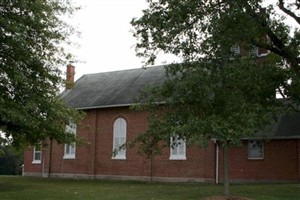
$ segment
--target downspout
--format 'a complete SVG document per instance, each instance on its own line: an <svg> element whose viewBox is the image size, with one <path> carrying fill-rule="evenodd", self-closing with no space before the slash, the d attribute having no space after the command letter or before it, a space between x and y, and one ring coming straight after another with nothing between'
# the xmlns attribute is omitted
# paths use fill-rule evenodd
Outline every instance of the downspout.
<svg viewBox="0 0 300 200"><path fill-rule="evenodd" d="M96 170L97 158L96 160L97 156L97 144L96 146L97 142L97 138L98 126L98 111L99 110L95 109L96 113L95 125L95 129L94 144L94 170L93 175L95 179L96 175Z"/></svg>
<svg viewBox="0 0 300 200"><path fill-rule="evenodd" d="M215 183L218 184L219 184L219 145L217 139L213 139L215 146Z"/></svg>

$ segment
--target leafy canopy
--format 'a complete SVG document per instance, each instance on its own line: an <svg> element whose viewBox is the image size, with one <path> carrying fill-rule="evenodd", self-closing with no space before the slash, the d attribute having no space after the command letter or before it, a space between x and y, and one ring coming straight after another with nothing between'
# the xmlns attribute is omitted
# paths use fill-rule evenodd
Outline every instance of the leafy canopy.
<svg viewBox="0 0 300 200"><path fill-rule="evenodd" d="M62 15L70 15L77 9L72 6L70 1L46 0L2 0L0 4L0 82L0 130L4 132L7 138L12 139L14 145L18 146L37 143L47 139L53 139L59 142L64 142L75 138L72 135L65 133L65 124L71 121L77 121L79 116L78 112L72 109L67 108L62 101L58 98L59 88L62 82L61 74L59 67L66 64L67 54L62 46L63 43L68 43L68 37L74 30L62 20Z"/></svg>
<svg viewBox="0 0 300 200"><path fill-rule="evenodd" d="M279 0L274 4L269 4L265 1L259 0L163 0L148 0L149 8L145 10L141 18L132 20L132 24L135 29L134 35L137 39L136 51L138 56L146 57L148 64L154 62L157 54L161 52L170 53L182 58L183 63L167 66L165 83L159 87L152 88L143 93L141 98L146 101L140 108L150 110L150 128L138 138L142 145L141 150L148 155L156 154L161 147L160 140L170 141L170 136L177 134L191 143L203 145L208 139L216 138L223 144L238 144L242 138L252 135L276 119L278 114L290 111L293 105L299 102L300 81L299 56L299 40L300 32L285 21L285 17L294 22L295 26L299 26L299 2ZM283 98L289 100L289 104L275 98L275 91L279 92ZM238 44L241 48L241 54L235 54L230 48ZM267 56L253 54L255 48L268 54ZM163 106L156 104L163 101Z"/></svg>

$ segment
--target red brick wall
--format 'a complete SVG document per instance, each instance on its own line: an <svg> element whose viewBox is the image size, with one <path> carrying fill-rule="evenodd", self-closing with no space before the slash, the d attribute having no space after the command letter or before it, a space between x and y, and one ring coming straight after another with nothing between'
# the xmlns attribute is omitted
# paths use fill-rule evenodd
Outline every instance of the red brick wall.
<svg viewBox="0 0 300 200"><path fill-rule="evenodd" d="M96 115L96 111L90 110L87 114L86 118L83 120L81 125L77 125L77 133L78 137L86 142L76 146L76 159L63 159L64 151L64 145L60 145L53 142L51 162L52 161L51 169L51 173L68 173L94 175L94 163L95 143L95 122L94 120Z"/></svg>
<svg viewBox="0 0 300 200"><path fill-rule="evenodd" d="M126 108L108 108L106 109L90 110L86 111L87 114L81 125L77 127L77 135L87 141L86 145L76 147L76 159L63 159L64 145L59 145L54 142L52 146L51 169L51 174L74 174L97 175L103 175L138 176L171 177L207 179L212 180L214 177L214 146L212 145L205 149L198 149L194 147L187 150L187 160L169 160L170 152L169 148L164 149L162 155L156 156L152 159L147 159L143 156L137 153L138 151L137 147L126 149L126 160L118 160L112 159L113 133L113 124L116 119L120 117L125 119L127 123L127 141L132 140L137 134L146 130L148 126L146 113L133 111ZM40 173L44 167L44 172L48 172L49 166L49 151L45 150L43 153L44 162L40 165L32 165L32 151L25 152L25 172L35 172Z"/></svg>
<svg viewBox="0 0 300 200"><path fill-rule="evenodd" d="M125 119L127 123L127 141L133 139L135 135L146 130L148 126L146 113L133 111L125 107L123 108L110 108L94 110L86 110L87 114L81 125L77 127L77 135L87 141L87 143L76 147L76 159L63 159L64 145L59 145L54 142L52 146L51 169L51 174L65 174L99 176L108 176L115 175L119 176L154 177L198 179L205 180L215 180L215 146L212 141L207 148L201 149L194 147L187 148L186 156L188 160L169 160L170 152L169 148L163 149L162 155L156 156L151 160L137 153L137 148L126 148L126 160L118 160L112 159L113 133L113 124L116 119L120 117ZM231 148L229 152L231 159L229 160L230 168L230 177L234 180L299 180L300 174L300 140L275 140L265 144L264 160L248 160L247 148L247 144L240 148ZM32 164L32 149L25 152L24 156L25 172L48 172L49 167L50 153L47 149L43 151L43 165ZM222 178L222 166L219 166L219 177ZM222 165L222 157L220 151L220 165Z"/></svg>
<svg viewBox="0 0 300 200"><path fill-rule="evenodd" d="M151 168L151 159L147 159L143 156L139 155L137 148L126 148L126 160L116 160L112 159L113 124L115 119L119 117L124 118L127 123L127 141L133 139L137 134L146 130L148 126L147 120L147 116L145 112L137 112L129 110L126 108L115 108L113 109L103 109L98 111L98 123L99 131L97 134L97 140L96 147L97 145L96 168L96 174L106 175L144 176L148 176L163 177L201 178L206 178L213 179L213 172L211 173L211 169L207 169L207 164L212 165L211 158L207 156L207 152L211 154L212 149L206 150L197 150L194 148L187 151L187 161L169 161L170 152L169 149L164 149L162 155L156 156L152 159L152 171Z"/></svg>
<svg viewBox="0 0 300 200"><path fill-rule="evenodd" d="M272 181L276 180L283 181L299 181L299 169L298 164L299 151L298 147L299 140L274 140L265 142L264 147L264 158L255 160L251 159L248 159L248 144L245 140L242 147L229 148L229 175L231 180L253 180ZM220 168L220 178L223 179L222 153L221 151L220 156L221 165Z"/></svg>
<svg viewBox="0 0 300 200"><path fill-rule="evenodd" d="M170 149L168 148L164 149L162 155L158 156L153 159L153 172L154 176L163 177L171 177L175 176L183 178L192 178L212 180L214 179L215 160L214 159L214 147L212 143L206 148L201 149L194 147L187 148L186 153L186 160L169 160L170 154Z"/></svg>
<svg viewBox="0 0 300 200"><path fill-rule="evenodd" d="M42 164L32 164L33 158L33 148L31 148L27 149L24 153L24 170L25 172L34 173L42 173ZM43 160L43 157L42 158Z"/></svg>

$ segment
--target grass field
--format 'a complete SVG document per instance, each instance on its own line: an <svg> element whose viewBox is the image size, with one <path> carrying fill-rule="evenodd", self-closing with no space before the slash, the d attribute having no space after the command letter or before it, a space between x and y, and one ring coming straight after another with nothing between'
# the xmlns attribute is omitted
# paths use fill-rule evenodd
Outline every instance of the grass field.
<svg viewBox="0 0 300 200"><path fill-rule="evenodd" d="M94 200L98 199L109 200L171 200L200 200L206 197L216 195L222 195L222 185L207 184L201 183L152 183L124 181L81 180L54 179L7 176L0 176L0 199L3 200L38 200L42 199L47 200L53 199L58 200L74 200ZM300 200L300 184L234 184L230 187L232 195L238 196L242 196L257 200Z"/></svg>

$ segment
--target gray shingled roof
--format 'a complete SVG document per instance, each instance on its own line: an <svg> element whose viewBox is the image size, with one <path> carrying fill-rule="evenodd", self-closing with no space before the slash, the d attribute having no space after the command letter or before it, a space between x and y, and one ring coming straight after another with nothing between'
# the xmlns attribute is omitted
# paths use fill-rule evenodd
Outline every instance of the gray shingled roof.
<svg viewBox="0 0 300 200"><path fill-rule="evenodd" d="M71 90L62 92L61 96L67 104L68 106L79 109L87 109L108 107L127 106L133 104L140 91L147 85L155 85L160 84L163 82L165 74L165 68L162 66L156 66L154 67L142 68L127 70L83 75L81 78L76 81L74 86Z"/></svg>
<svg viewBox="0 0 300 200"><path fill-rule="evenodd" d="M163 82L165 75L165 68L162 66L154 66L156 67L143 68L119 71L83 75L81 78L76 81L72 90L64 91L61 96L67 104L69 106L78 109L87 109L111 107L128 106L133 104L140 91L147 85L157 85ZM269 130L264 132L260 132L255 136L250 138L267 139L300 138L300 113L284 116L279 118L278 122L273 124ZM249 137L244 139L250 139Z"/></svg>
<svg viewBox="0 0 300 200"><path fill-rule="evenodd" d="M264 139L300 139L300 112L295 112L297 113L289 114L284 116L280 116L277 121L277 122L267 127L266 131L260 131L255 137L255 138Z"/></svg>

